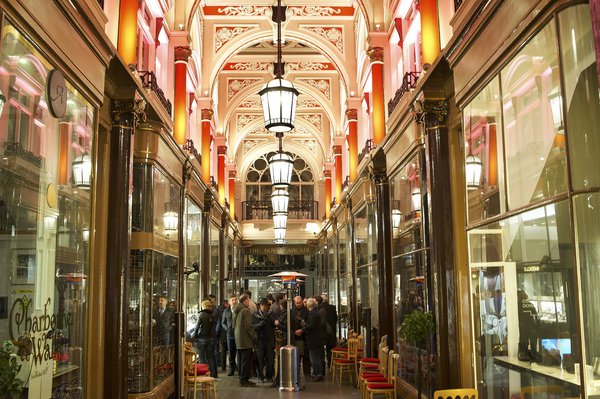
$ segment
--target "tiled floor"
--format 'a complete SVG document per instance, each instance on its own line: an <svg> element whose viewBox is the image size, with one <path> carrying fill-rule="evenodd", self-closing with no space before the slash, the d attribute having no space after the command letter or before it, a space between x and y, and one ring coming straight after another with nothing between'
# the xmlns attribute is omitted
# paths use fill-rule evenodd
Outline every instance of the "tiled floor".
<svg viewBox="0 0 600 399"><path fill-rule="evenodd" d="M322 398L343 399L360 399L359 390L347 383L343 384L340 388L337 383L333 383L329 377L326 377L325 381L316 383L309 382L305 384L304 377L301 378L301 382L305 389L299 392L287 392L281 391L277 388L270 387L271 383L259 384L257 379L252 379L253 382L257 382L257 387L241 387L237 377L227 377L225 373L221 373L218 379L217 388L218 399L272 399L276 398L287 399L318 399Z"/></svg>

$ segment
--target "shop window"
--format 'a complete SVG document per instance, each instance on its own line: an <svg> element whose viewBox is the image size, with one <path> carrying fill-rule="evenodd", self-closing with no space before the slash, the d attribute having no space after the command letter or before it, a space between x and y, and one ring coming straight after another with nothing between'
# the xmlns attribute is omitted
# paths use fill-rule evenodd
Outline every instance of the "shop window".
<svg viewBox="0 0 600 399"><path fill-rule="evenodd" d="M220 232L220 228L214 224L210 223L210 262L209 281L208 286L209 290L208 294L211 294L218 298L219 292L219 280L220 276L219 273L220 269L219 260L219 250Z"/></svg>
<svg viewBox="0 0 600 399"><path fill-rule="evenodd" d="M180 188L176 184L172 183L170 179L166 177L164 173L157 168L153 168L153 227L154 233L172 241L178 241L178 235L177 233L179 224L179 206Z"/></svg>
<svg viewBox="0 0 600 399"><path fill-rule="evenodd" d="M507 182L507 192L509 209L515 209L563 193L567 190L567 175L564 131L559 130L555 123L550 100L553 94L561 92L558 59L557 38L554 23L549 23L527 43L524 47L501 72L502 102L504 114L504 124Z"/></svg>
<svg viewBox="0 0 600 399"><path fill-rule="evenodd" d="M492 217L504 212L504 196L502 134L500 91L498 78L491 81L465 108L463 114L465 137L465 173L467 188L468 223L472 223Z"/></svg>
<svg viewBox="0 0 600 399"><path fill-rule="evenodd" d="M199 206L188 198L187 204L186 257L187 255L186 268L187 273L185 282L186 284L186 299L185 310L187 319L186 322L186 337L190 340L191 334L197 323L198 315L200 311L200 302L204 295L201 296L200 281L200 276L202 245L202 212Z"/></svg>
<svg viewBox="0 0 600 399"><path fill-rule="evenodd" d="M579 396L579 386L570 382L573 378L567 374L573 371L572 364L578 362L579 343L576 308L571 221L568 202L564 201L536 209L468 232L469 256L476 352L475 357L478 380L485 383L478 388L490 398L497 397L495 392L521 393L521 398L532 389L540 391L554 387L567 397ZM541 374L536 373L537 368L547 370ZM560 374L563 369L562 375L553 377L554 372Z"/></svg>
<svg viewBox="0 0 600 399"><path fill-rule="evenodd" d="M67 110L61 119L53 117L48 110L50 101L45 91L49 73L55 69L27 38L4 15L0 45L0 91L7 101L0 110L0 136L2 140L0 152L0 263L0 338L2 349L21 367L16 377L22 382L23 397L86 397L87 318L91 205L91 159L81 160L82 153L92 154L93 132L91 125L87 131L88 140L80 146L77 131L85 122L81 110L86 109L93 121L96 111L68 80L65 86Z"/></svg>
<svg viewBox="0 0 600 399"><path fill-rule="evenodd" d="M561 42L561 55L564 77L564 96L555 95L556 110L555 117L555 124L560 127L563 125L562 113L563 109L563 96L566 100L566 122L570 161L572 184L575 190L600 187L600 174L597 161L600 157L600 102L596 66L596 57L589 5L580 5L567 9L559 14L559 22Z"/></svg>

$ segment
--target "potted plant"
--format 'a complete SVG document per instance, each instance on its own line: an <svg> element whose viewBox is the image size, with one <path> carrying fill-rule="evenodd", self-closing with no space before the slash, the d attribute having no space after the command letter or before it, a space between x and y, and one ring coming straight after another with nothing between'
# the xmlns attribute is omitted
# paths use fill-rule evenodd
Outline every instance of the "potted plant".
<svg viewBox="0 0 600 399"><path fill-rule="evenodd" d="M422 374L422 362L425 362L425 371L428 384L427 384L430 389L431 366L430 362L431 358L429 349L432 335L435 330L435 325L433 313L429 312L414 311L407 315L400 327L398 332L401 338L409 345L415 348L404 348L410 352L416 352L417 365L413 364L413 368L416 372L416 381L418 393L416 398L421 398Z"/></svg>
<svg viewBox="0 0 600 399"><path fill-rule="evenodd" d="M24 382L17 377L17 376L21 369L21 365L18 364L15 356L12 356L12 345L2 345L0 348L0 398L18 398L20 395L23 389Z"/></svg>

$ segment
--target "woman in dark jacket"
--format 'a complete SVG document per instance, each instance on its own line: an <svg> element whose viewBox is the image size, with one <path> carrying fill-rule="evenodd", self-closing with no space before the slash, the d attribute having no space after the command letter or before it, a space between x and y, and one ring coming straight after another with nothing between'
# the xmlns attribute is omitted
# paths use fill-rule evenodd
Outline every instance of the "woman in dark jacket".
<svg viewBox="0 0 600 399"><path fill-rule="evenodd" d="M324 337L325 333L321 315L317 306L317 301L313 298L309 298L307 302L307 307L309 311L308 318L305 324L304 329L306 333L306 346L308 350L314 375L313 382L323 381L324 371L324 347L325 341Z"/></svg>
<svg viewBox="0 0 600 399"><path fill-rule="evenodd" d="M216 323L216 319L212 309L212 303L209 299L202 301L202 309L199 315L198 322L195 331L196 342L198 349L199 362L201 363L208 364L211 377L217 378L217 366L215 357Z"/></svg>

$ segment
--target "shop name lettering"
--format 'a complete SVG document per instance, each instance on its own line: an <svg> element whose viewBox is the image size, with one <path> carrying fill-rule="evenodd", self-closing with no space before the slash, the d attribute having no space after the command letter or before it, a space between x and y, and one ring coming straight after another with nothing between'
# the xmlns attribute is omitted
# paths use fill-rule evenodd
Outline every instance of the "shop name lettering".
<svg viewBox="0 0 600 399"><path fill-rule="evenodd" d="M247 253L254 254L306 254L311 253L311 248L301 248L303 247L295 248L286 248L268 247L264 248L265 247L260 247L256 248L250 248Z"/></svg>
<svg viewBox="0 0 600 399"><path fill-rule="evenodd" d="M31 340L31 351L27 351L33 356L34 364L38 365L45 361L51 360L53 357L51 346L52 337L47 332L56 329L62 329L72 326L73 322L73 317L71 313L65 313L59 314L49 313L49 309L52 310L51 303L51 298L47 299L42 314L34 315L30 314L31 307L33 301L24 296L15 300L12 306L10 314L10 324L9 333L11 340L18 341L20 336L28 336Z"/></svg>

